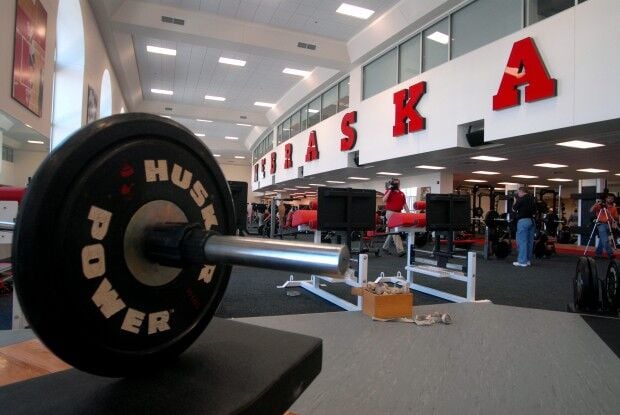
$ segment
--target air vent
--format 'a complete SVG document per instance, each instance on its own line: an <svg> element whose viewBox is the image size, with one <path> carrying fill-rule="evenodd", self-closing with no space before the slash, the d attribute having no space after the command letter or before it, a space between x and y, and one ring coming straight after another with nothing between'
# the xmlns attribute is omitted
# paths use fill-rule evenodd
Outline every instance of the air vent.
<svg viewBox="0 0 620 415"><path fill-rule="evenodd" d="M302 42L298 42L297 46L300 48L302 48L312 50L316 50L316 45L312 44L310 44Z"/></svg>
<svg viewBox="0 0 620 415"><path fill-rule="evenodd" d="M165 111L173 111L173 108L171 107L165 107L165 109L164 107Z"/></svg>
<svg viewBox="0 0 620 415"><path fill-rule="evenodd" d="M184 26L185 22L183 19L171 18L173 17L166 16L162 16L161 18L162 22L167 23L169 23Z"/></svg>
<svg viewBox="0 0 620 415"><path fill-rule="evenodd" d="M241 114L240 119L245 119L243 120L247 119L247 116L243 115L242 115Z"/></svg>

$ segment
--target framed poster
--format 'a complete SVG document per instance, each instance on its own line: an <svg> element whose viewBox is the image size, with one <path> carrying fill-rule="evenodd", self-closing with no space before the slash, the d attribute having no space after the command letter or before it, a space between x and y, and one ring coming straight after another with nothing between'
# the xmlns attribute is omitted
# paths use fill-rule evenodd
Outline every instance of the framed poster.
<svg viewBox="0 0 620 415"><path fill-rule="evenodd" d="M87 108L86 111L87 116L86 125L94 121L98 118L98 96L95 90L90 86L88 86Z"/></svg>
<svg viewBox="0 0 620 415"><path fill-rule="evenodd" d="M14 51L12 89L12 97L36 115L41 117L43 100L46 44L47 13L39 0L16 0Z"/></svg>

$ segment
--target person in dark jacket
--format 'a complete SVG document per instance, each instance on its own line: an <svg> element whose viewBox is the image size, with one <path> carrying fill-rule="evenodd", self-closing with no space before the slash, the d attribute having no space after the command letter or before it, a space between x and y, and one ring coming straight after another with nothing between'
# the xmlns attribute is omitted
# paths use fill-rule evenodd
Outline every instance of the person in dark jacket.
<svg viewBox="0 0 620 415"><path fill-rule="evenodd" d="M523 267L531 266L531 261L533 253L535 230L534 216L536 215L536 199L531 195L526 187L519 187L516 200L513 206L513 210L516 214L517 226L516 237L518 252L517 261L512 265Z"/></svg>

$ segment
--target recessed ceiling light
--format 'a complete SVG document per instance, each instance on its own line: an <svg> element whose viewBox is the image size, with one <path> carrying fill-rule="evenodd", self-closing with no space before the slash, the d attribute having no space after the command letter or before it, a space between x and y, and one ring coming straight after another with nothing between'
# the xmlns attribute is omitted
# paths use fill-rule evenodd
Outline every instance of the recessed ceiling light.
<svg viewBox="0 0 620 415"><path fill-rule="evenodd" d="M499 172L487 171L474 171L473 174L490 175L495 175L500 174Z"/></svg>
<svg viewBox="0 0 620 415"><path fill-rule="evenodd" d="M353 177L348 177L348 179L357 180L370 180L370 178L363 177L359 177L351 176Z"/></svg>
<svg viewBox="0 0 620 415"><path fill-rule="evenodd" d="M518 183L508 182L498 182L499 185L518 185Z"/></svg>
<svg viewBox="0 0 620 415"><path fill-rule="evenodd" d="M289 68L285 68L282 72L286 74L294 75L304 77L308 76L310 73L310 71L306 71L298 69Z"/></svg>
<svg viewBox="0 0 620 415"><path fill-rule="evenodd" d="M258 101L253 104L256 106L267 107L271 108L275 106L275 104L274 103L258 102Z"/></svg>
<svg viewBox="0 0 620 415"><path fill-rule="evenodd" d="M314 186L321 187L327 186L325 184L315 183L309 183L310 186Z"/></svg>
<svg viewBox="0 0 620 415"><path fill-rule="evenodd" d="M510 177L518 178L529 179L533 179L538 178L538 176L528 175L521 174L517 175L514 175Z"/></svg>
<svg viewBox="0 0 620 415"><path fill-rule="evenodd" d="M221 101L225 101L226 99L225 97L213 96L209 95L205 95L204 99L206 100Z"/></svg>
<svg viewBox="0 0 620 415"><path fill-rule="evenodd" d="M375 174L380 175L397 176L403 175L401 173L391 172L378 172Z"/></svg>
<svg viewBox="0 0 620 415"><path fill-rule="evenodd" d="M533 165L539 167L552 168L561 168L568 167L567 165L550 163L541 163L539 164L538 164Z"/></svg>
<svg viewBox="0 0 620 415"><path fill-rule="evenodd" d="M449 36L439 31L435 31L435 32L427 36L428 39L435 41L441 44L447 45L449 42Z"/></svg>
<svg viewBox="0 0 620 415"><path fill-rule="evenodd" d="M245 159L245 156L234 156L235 159Z"/></svg>
<svg viewBox="0 0 620 415"><path fill-rule="evenodd" d="M320 111L316 109L308 109L308 112L312 114L318 113Z"/></svg>
<svg viewBox="0 0 620 415"><path fill-rule="evenodd" d="M240 126L251 127L251 125L249 124L240 123L236 123L236 125Z"/></svg>
<svg viewBox="0 0 620 415"><path fill-rule="evenodd" d="M284 188L284 190L291 191L295 191L298 189L294 188Z"/></svg>
<svg viewBox="0 0 620 415"><path fill-rule="evenodd" d="M619 176L620 176L620 173L617 173L614 175Z"/></svg>
<svg viewBox="0 0 620 415"><path fill-rule="evenodd" d="M536 184L532 185L528 185L528 187L537 188L545 188L550 186L546 185L541 185Z"/></svg>
<svg viewBox="0 0 620 415"><path fill-rule="evenodd" d="M562 146L575 148L582 149L586 149L604 146L605 145L601 144L579 140L573 140L567 142L557 143L557 145Z"/></svg>
<svg viewBox="0 0 620 415"><path fill-rule="evenodd" d="M309 189L312 187L308 186L296 186L296 188L301 189Z"/></svg>
<svg viewBox="0 0 620 415"><path fill-rule="evenodd" d="M341 181L329 180L325 181L328 183L339 184L344 184L347 182Z"/></svg>
<svg viewBox="0 0 620 415"><path fill-rule="evenodd" d="M242 60L234 59L230 58L220 57L218 61L219 63L243 67L246 65L246 61Z"/></svg>
<svg viewBox="0 0 620 415"><path fill-rule="evenodd" d="M213 122L212 120L202 119L196 119L196 121L201 122L211 123Z"/></svg>
<svg viewBox="0 0 620 415"><path fill-rule="evenodd" d="M36 140L27 140L28 143L35 144L45 144L44 141Z"/></svg>
<svg viewBox="0 0 620 415"><path fill-rule="evenodd" d="M172 95L173 95L173 91L169 90L158 89L156 88L151 88L151 92L155 94Z"/></svg>
<svg viewBox="0 0 620 415"><path fill-rule="evenodd" d="M488 180L472 179L465 179L464 181L468 182L479 183L486 183L487 181Z"/></svg>
<svg viewBox="0 0 620 415"><path fill-rule="evenodd" d="M24 125L29 128L33 128L32 127L30 124L25 123Z"/></svg>
<svg viewBox="0 0 620 415"><path fill-rule="evenodd" d="M166 55L172 56L176 56L177 52L175 49L166 48L153 46L151 45L147 45L146 50L147 48L147 52Z"/></svg>
<svg viewBox="0 0 620 415"><path fill-rule="evenodd" d="M586 168L584 169L578 169L577 171L589 173L605 173L610 171L608 170L593 168Z"/></svg>
<svg viewBox="0 0 620 415"><path fill-rule="evenodd" d="M473 159L485 161L495 162L508 160L507 158L491 156L486 156L483 155L479 156L475 156L470 158Z"/></svg>
<svg viewBox="0 0 620 415"><path fill-rule="evenodd" d="M428 165L419 165L414 167L424 169L437 170L441 170L446 168L444 167Z"/></svg>
<svg viewBox="0 0 620 415"><path fill-rule="evenodd" d="M495 191L503 191L507 189L503 188L495 187L494 190Z"/></svg>
<svg viewBox="0 0 620 415"><path fill-rule="evenodd" d="M551 178L553 179L548 179L549 181L560 182L569 182L573 181L572 179L556 178Z"/></svg>
<svg viewBox="0 0 620 415"><path fill-rule="evenodd" d="M374 10L364 8L352 5L346 3L342 3L336 11L338 13L358 18L363 19L368 19L373 13L374 15Z"/></svg>
<svg viewBox="0 0 620 415"><path fill-rule="evenodd" d="M171 119L172 117L168 115L160 114L160 117Z"/></svg>
<svg viewBox="0 0 620 415"><path fill-rule="evenodd" d="M222 155L218 154L213 154L214 157L219 157Z"/></svg>
<svg viewBox="0 0 620 415"><path fill-rule="evenodd" d="M240 138L233 136L225 136L225 139L230 140L237 140Z"/></svg>
<svg viewBox="0 0 620 415"><path fill-rule="evenodd" d="M203 133L194 133L195 136L200 137L205 137L205 134Z"/></svg>

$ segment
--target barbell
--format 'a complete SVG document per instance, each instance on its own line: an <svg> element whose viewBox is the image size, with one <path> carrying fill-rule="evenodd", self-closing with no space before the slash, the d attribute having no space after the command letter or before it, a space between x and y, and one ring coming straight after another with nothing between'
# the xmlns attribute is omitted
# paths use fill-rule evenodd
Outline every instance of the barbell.
<svg viewBox="0 0 620 415"><path fill-rule="evenodd" d="M34 175L20 206L15 224L12 256L15 287L25 317L42 342L61 359L81 370L104 376L127 376L160 366L185 350L203 331L213 316L227 286L232 264L340 276L348 269L349 254L346 246L265 240L234 236L236 230L233 200L225 178L210 151L188 130L174 121L150 114L116 114L94 122L76 132L48 155Z"/></svg>

